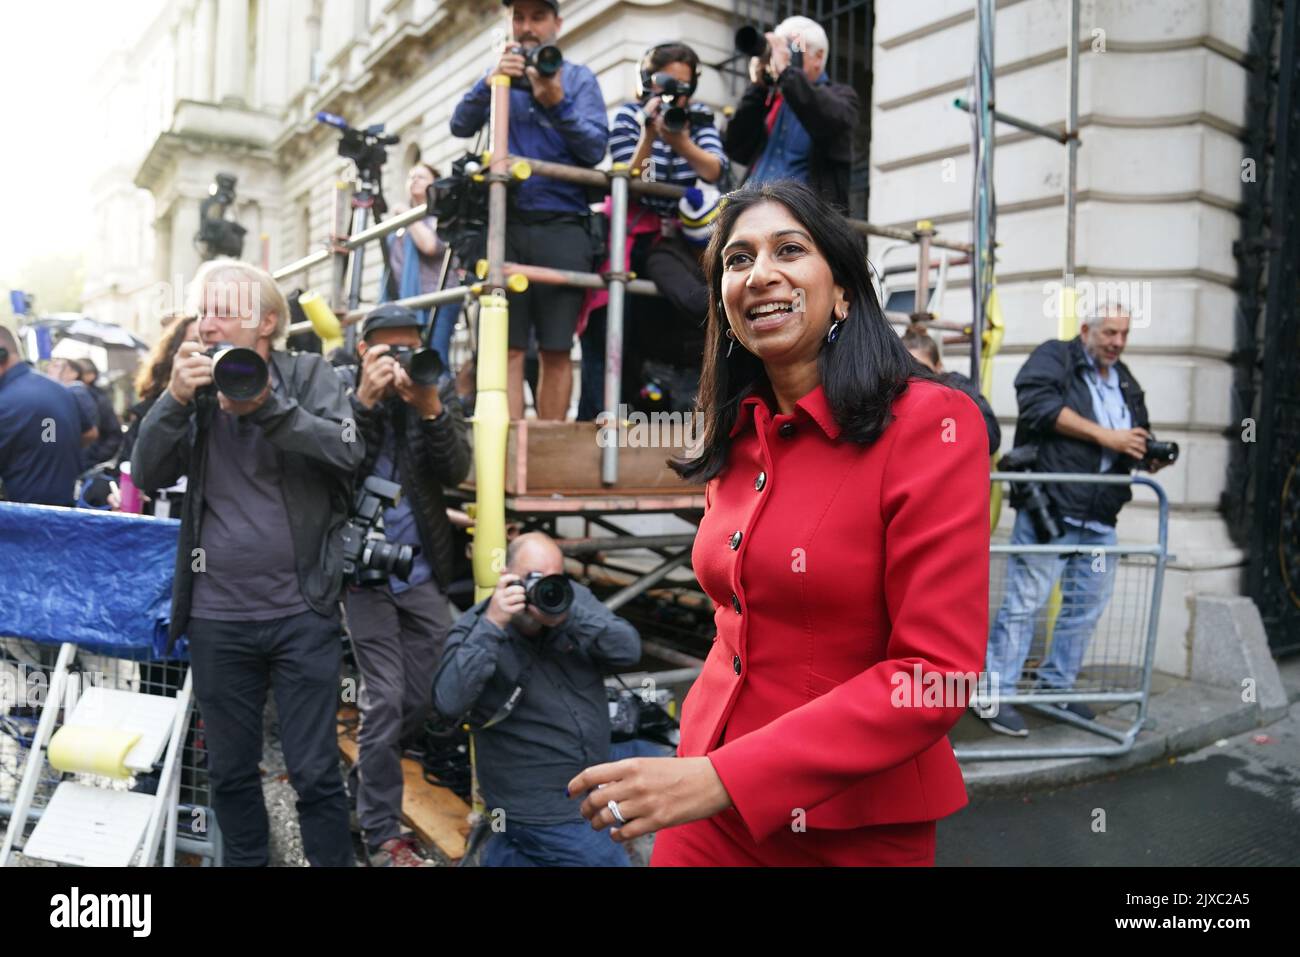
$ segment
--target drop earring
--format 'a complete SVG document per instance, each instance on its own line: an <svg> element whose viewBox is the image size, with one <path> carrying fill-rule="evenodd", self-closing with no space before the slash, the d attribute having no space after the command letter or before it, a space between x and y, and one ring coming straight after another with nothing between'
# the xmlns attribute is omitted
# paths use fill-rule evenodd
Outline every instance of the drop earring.
<svg viewBox="0 0 1300 957"><path fill-rule="evenodd" d="M730 358L736 342L736 339L733 331L729 327L724 334L728 338L729 343L726 355L726 358Z"/></svg>
<svg viewBox="0 0 1300 957"><path fill-rule="evenodd" d="M836 309L835 318L831 323L825 339L827 344L832 344L837 340L841 326L845 320L846 316L842 311Z"/></svg>

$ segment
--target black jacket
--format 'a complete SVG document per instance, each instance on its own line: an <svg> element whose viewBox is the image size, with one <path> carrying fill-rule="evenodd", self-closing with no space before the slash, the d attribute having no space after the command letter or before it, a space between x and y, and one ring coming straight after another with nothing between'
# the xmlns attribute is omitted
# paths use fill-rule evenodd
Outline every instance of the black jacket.
<svg viewBox="0 0 1300 957"><path fill-rule="evenodd" d="M1091 394L1085 376L1089 366L1080 336L1069 341L1050 340L1035 348L1015 378L1019 411L1014 445L1036 444L1038 448L1037 471L1097 474L1100 470L1102 446L1062 435L1053 429L1062 408L1068 407L1086 419L1096 422ZM1123 505L1131 499L1131 487L1088 484L1045 483L1044 487L1059 516L1085 521L1090 520L1113 526ZM1123 361L1115 363L1114 370L1132 417L1132 427L1149 428L1149 419L1141 388ZM1119 454L1109 474L1128 475L1137 463L1132 457Z"/></svg>
<svg viewBox="0 0 1300 957"><path fill-rule="evenodd" d="M400 425L395 433L398 475L403 492L411 506L424 556L444 594L451 583L453 556L453 529L446 513L443 486L457 486L467 477L471 461L467 427L453 378L446 375L438 391L446 414L433 421L424 421L415 409L398 400L381 401L368 410L358 402L354 393L350 396L359 431L365 440L366 454L357 473L358 482L373 472L378 457L384 446L387 429Z"/></svg>
<svg viewBox="0 0 1300 957"><path fill-rule="evenodd" d="M99 438L86 449L85 457L88 464L95 465L112 460L118 452L122 444L123 438L121 423L113 407L111 398L107 393L96 385L88 385L87 389L95 400L98 414L97 424L99 432Z"/></svg>
<svg viewBox="0 0 1300 957"><path fill-rule="evenodd" d="M779 76L774 87L752 84L746 89L726 130L724 147L730 159L751 167L766 145L768 134L765 120L777 88L812 140L809 168L811 188L842 211L847 211L848 203L853 131L858 121L859 103L857 94L851 86L833 82L813 84L802 70L787 67Z"/></svg>
<svg viewBox="0 0 1300 957"><path fill-rule="evenodd" d="M279 450L283 476L283 488L300 589L307 604L320 615L334 615L341 590L344 558L340 533L352 507L352 477L367 452L353 425L352 409L342 380L319 355L273 351L270 358L285 386L284 394L274 390L263 405L246 418L263 428L266 439ZM188 405L181 405L165 390L142 421L131 459L133 482L148 495L173 484L182 475L188 475L176 560L168 650L186 630L190 615L193 576L192 551L199 542L203 512L209 429L217 399L202 395Z"/></svg>
<svg viewBox="0 0 1300 957"><path fill-rule="evenodd" d="M586 586L573 581L574 601L565 621L530 638L509 623L504 632L484 616L490 598L482 599L462 615L451 628L433 685L433 706L448 722L469 716L479 722L490 718L521 682L524 689L516 707L502 721L475 733L476 763L481 789L489 807L504 809L508 820L543 826L581 819L578 802L565 798L564 787L581 769L609 760L610 719L603 675L634 666L641 657L641 643L636 627L609 610Z"/></svg>
<svg viewBox="0 0 1300 957"><path fill-rule="evenodd" d="M1000 449L1001 439L1001 428L990 405L972 379L958 373L949 371L940 374L940 381L963 392L975 402L984 418L989 445L990 455L996 455Z"/></svg>

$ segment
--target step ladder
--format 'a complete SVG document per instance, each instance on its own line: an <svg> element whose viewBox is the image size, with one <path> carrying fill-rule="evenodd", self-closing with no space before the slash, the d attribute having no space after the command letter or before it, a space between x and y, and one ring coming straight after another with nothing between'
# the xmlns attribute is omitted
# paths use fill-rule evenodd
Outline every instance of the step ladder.
<svg viewBox="0 0 1300 957"><path fill-rule="evenodd" d="M27 858L74 866L152 866L157 862L160 840L164 840L162 859L165 867L174 865L180 778L180 756L192 703L192 678L188 668L177 698L90 686L77 696L77 682L69 682L69 668L76 651L75 644L63 643L51 678L49 693L26 762L13 811L0 850L0 867L13 865L16 848ZM127 732L140 735L122 763L132 773L149 772L162 758L162 770L155 795L110 789L74 781L60 782L46 807L38 814L31 814L32 801L47 764L47 751L62 707L65 725ZM23 838L29 816L40 818L24 842Z"/></svg>

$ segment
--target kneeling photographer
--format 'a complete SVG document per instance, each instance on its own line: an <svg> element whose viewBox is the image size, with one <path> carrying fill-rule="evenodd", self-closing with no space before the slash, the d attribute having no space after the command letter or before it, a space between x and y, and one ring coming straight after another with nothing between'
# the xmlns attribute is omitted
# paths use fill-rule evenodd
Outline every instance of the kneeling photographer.
<svg viewBox="0 0 1300 957"><path fill-rule="evenodd" d="M492 595L473 606L453 626L434 685L435 708L448 720L466 719L475 732L475 765L492 835L482 850L483 866L628 866L625 850L589 825L564 788L583 768L609 760L611 741L609 706L603 675L636 664L640 657L640 641L636 628L607 609L588 588L565 577L563 555L550 537L535 531L515 538L508 547L505 568Z"/></svg>
<svg viewBox="0 0 1300 957"><path fill-rule="evenodd" d="M359 488L379 479L400 486L400 497L381 508L386 546L360 565L346 592L348 622L361 681L359 751L353 784L358 816L371 866L422 866L425 862L398 827L403 790L402 745L418 738L430 710L432 680L451 621L446 590L451 581L453 531L447 514L442 487L458 485L468 474L470 458L467 428L451 376L446 373L436 349L422 348L422 317L404 306L385 303L367 315L358 347L362 362L353 402L358 426L368 452L357 474ZM366 514L379 511L379 500Z"/></svg>
<svg viewBox="0 0 1300 957"><path fill-rule="evenodd" d="M142 421L132 454L132 481L149 495L188 475L173 584L169 647L187 634L196 697L205 723L211 788L229 866L265 866L268 861L268 823L259 764L263 751L263 713L268 685L274 690L282 745L297 805L305 855L313 866L354 866L346 794L338 763L336 724L341 648L338 604L343 573L342 534L350 513L352 477L366 451L351 425L353 415L342 380L319 355L288 353L272 347L286 334L289 312L285 297L269 274L243 262L213 259L195 277L200 342L182 341L172 364L170 382Z"/></svg>
<svg viewBox="0 0 1300 957"><path fill-rule="evenodd" d="M1136 467L1152 473L1177 460L1177 444L1157 442L1150 431L1143 391L1120 357L1128 341L1130 317L1124 309L1112 306L1081 325L1080 335L1070 341L1052 340L1037 346L1015 378L1019 411L1014 449L999 462L1000 471L1014 471L1127 475ZM1013 482L1011 504L1018 509L1010 543L1083 547L1075 555L1012 555L1008 564L1006 593L990 632L986 670L1002 689L1013 693L1029 651L1037 614L1044 608L1057 581L1061 581L1062 601L1047 659L1037 668L1037 687L1064 691L1073 687L1092 633L1109 600L1114 582L1114 561L1097 564L1088 547L1115 545L1117 515L1132 495L1129 484ZM1019 737L1028 735L1027 725L1014 707L1001 703L994 714L976 712L996 732ZM1063 703L1056 706L1086 720L1096 716L1085 703Z"/></svg>

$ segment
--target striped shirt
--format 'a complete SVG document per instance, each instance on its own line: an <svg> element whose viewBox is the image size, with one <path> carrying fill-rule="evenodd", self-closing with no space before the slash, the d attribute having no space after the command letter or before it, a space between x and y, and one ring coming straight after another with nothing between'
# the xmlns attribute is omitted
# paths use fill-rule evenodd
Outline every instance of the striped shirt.
<svg viewBox="0 0 1300 957"><path fill-rule="evenodd" d="M629 163L633 157L642 132L643 109L639 103L626 103L615 113L609 144L611 158L614 162ZM651 147L651 162L647 166L648 174L646 178L658 182L687 187L695 186L699 177L687 159L679 155L667 144L657 139ZM725 174L728 162L719 133L714 124L690 127L691 140L695 145L718 158ZM648 208L665 216L676 214L678 201L672 198L641 196L638 201Z"/></svg>

